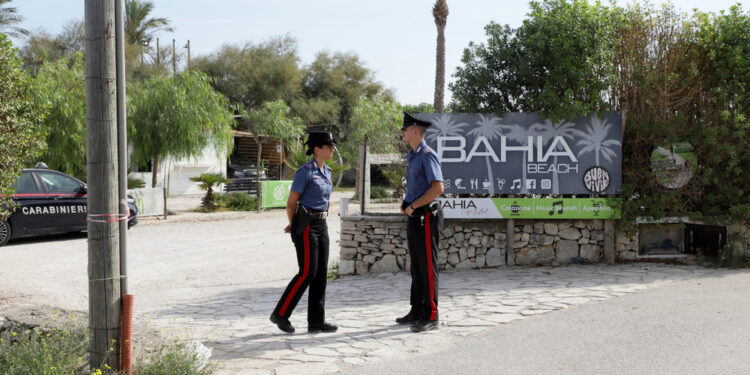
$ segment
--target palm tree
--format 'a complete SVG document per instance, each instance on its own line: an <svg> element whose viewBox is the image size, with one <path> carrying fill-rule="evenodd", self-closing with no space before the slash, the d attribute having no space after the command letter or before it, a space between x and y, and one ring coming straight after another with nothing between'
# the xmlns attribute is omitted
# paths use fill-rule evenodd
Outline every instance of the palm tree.
<svg viewBox="0 0 750 375"><path fill-rule="evenodd" d="M503 131L506 130L510 131L512 128L508 125L502 125L499 118L493 115L489 115L479 114L480 119L477 123L478 127L471 130L466 134L468 135L487 138L487 140L492 141L503 135ZM494 178L492 172L492 166L490 162L490 155L485 155L486 161L489 183L489 194L494 195Z"/></svg>
<svg viewBox="0 0 750 375"><path fill-rule="evenodd" d="M23 21L23 17L17 15L17 9L14 7L3 7L13 0L0 0L0 34L4 34L11 37L19 38L19 39L29 35L31 33L27 30L16 26Z"/></svg>
<svg viewBox="0 0 750 375"><path fill-rule="evenodd" d="M198 182L201 189L206 191L206 194L202 200L202 207L207 210L213 210L215 206L214 207L213 187L225 183L232 182L221 174L219 173L204 173L197 177L190 177L190 181Z"/></svg>
<svg viewBox="0 0 750 375"><path fill-rule="evenodd" d="M442 113L443 111L445 76L445 37L444 32L449 12L446 0L436 0L432 10L435 23L438 31L436 53L436 73L434 99L434 107L437 113Z"/></svg>
<svg viewBox="0 0 750 375"><path fill-rule="evenodd" d="M149 44L157 32L163 31L172 32L173 28L169 26L170 21L165 18L147 18L153 9L154 5L151 1L143 0L125 0L125 10L126 16L125 25L126 41L134 45L143 46Z"/></svg>
<svg viewBox="0 0 750 375"><path fill-rule="evenodd" d="M540 125L544 130L542 135L543 137L543 142L546 146L558 136L571 140L582 133L578 130L574 129L575 125L574 123L567 122L563 120L555 124L545 119L545 123ZM559 194L559 181L557 167L553 172L553 179L552 194ZM562 144L556 144L555 151L563 150ZM554 165L557 166L557 154L554 157Z"/></svg>
<svg viewBox="0 0 750 375"><path fill-rule="evenodd" d="M576 144L584 147L578 151L578 157L588 153L594 152L595 156L595 165L600 166L599 157L600 153L610 164L613 158L618 154L610 148L613 147L622 147L621 142L614 139L607 139L608 134L612 126L606 119L601 119L592 115L591 122L586 128L586 132L578 131L576 132L583 139Z"/></svg>

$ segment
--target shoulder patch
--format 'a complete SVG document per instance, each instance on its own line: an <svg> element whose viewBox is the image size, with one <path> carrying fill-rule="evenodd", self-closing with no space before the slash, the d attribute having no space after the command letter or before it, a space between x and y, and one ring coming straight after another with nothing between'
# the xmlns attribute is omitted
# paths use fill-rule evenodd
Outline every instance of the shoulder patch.
<svg viewBox="0 0 750 375"><path fill-rule="evenodd" d="M423 152L424 154L428 154L432 152L432 149L429 147L424 147Z"/></svg>

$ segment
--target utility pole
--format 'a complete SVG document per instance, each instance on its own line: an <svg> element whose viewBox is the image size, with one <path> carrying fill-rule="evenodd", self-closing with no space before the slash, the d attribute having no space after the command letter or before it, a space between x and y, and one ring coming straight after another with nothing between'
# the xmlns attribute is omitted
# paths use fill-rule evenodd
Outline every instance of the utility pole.
<svg viewBox="0 0 750 375"><path fill-rule="evenodd" d="M156 53L157 51L156 58L156 63L157 67L161 68L161 62L160 55L161 57L160 48L160 42L159 38L156 38Z"/></svg>
<svg viewBox="0 0 750 375"><path fill-rule="evenodd" d="M187 70L189 73L190 69L190 61L191 56L190 49L190 41L188 40L185 47L187 50Z"/></svg>
<svg viewBox="0 0 750 375"><path fill-rule="evenodd" d="M118 371L119 367L121 325L121 292L118 221L112 219L119 218L118 187L117 138L116 126L117 122L115 17L115 0L85 0L86 114L87 128L88 220L89 336L89 362L91 369L100 368L106 365Z"/></svg>
<svg viewBox="0 0 750 375"><path fill-rule="evenodd" d="M173 75L176 76L176 44L175 39L172 39L172 59L173 71Z"/></svg>

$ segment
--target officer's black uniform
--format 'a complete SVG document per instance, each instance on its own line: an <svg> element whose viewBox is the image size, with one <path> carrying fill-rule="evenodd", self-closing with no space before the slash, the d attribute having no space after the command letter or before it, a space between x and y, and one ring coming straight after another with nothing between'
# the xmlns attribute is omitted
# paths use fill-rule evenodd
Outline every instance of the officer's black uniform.
<svg viewBox="0 0 750 375"><path fill-rule="evenodd" d="M337 327L325 322L325 296L329 247L328 229L326 219L330 195L332 191L331 170L327 165L322 171L314 158L297 170L290 190L300 194L296 211L291 222L291 237L296 249L299 271L289 283L271 316L271 320L285 332L292 333L294 329L288 320L305 290L309 286L308 305L308 332L334 332ZM336 146L329 132L311 132L307 142L309 146L307 154L312 154L313 148L325 145Z"/></svg>
<svg viewBox="0 0 750 375"><path fill-rule="evenodd" d="M411 273L412 281L410 297L411 309L409 314L396 320L400 324L413 323L412 330L417 331L437 328L438 314L438 282L437 255L439 234L442 229L442 210L437 202L432 202L426 205L416 208L408 219L407 232L407 240L411 261ZM414 150L408 152L406 172L407 192L401 208L406 209L429 189L433 181L442 181L443 179L439 161L434 151L423 142ZM404 113L404 122L402 130L413 125L428 127L432 124Z"/></svg>

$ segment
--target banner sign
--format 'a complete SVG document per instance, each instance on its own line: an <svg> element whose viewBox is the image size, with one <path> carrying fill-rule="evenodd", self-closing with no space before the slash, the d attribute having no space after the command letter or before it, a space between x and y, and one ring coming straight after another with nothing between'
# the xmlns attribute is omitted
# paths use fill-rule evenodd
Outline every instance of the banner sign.
<svg viewBox="0 0 750 375"><path fill-rule="evenodd" d="M620 219L619 199L615 198L438 198L446 219L541 219Z"/></svg>
<svg viewBox="0 0 750 375"><path fill-rule="evenodd" d="M288 180L283 180L279 181L261 181L261 204L262 208L282 207L286 207L287 202L292 183L294 181Z"/></svg>
<svg viewBox="0 0 750 375"><path fill-rule="evenodd" d="M128 195L132 196L135 200L135 203L138 209L138 216L157 216L166 215L164 197L164 188L141 188L139 189L134 189L128 190Z"/></svg>
<svg viewBox="0 0 750 375"><path fill-rule="evenodd" d="M607 113L602 117L583 117L570 121L565 120L554 123L548 120L542 120L536 113L508 113L501 117L491 114L432 114L419 114L422 119L433 122L426 133L426 142L436 153L441 162L446 194L487 194L491 195L508 194L592 194L611 195L621 193L622 173L622 119L620 113Z"/></svg>

